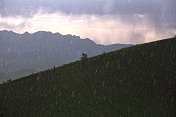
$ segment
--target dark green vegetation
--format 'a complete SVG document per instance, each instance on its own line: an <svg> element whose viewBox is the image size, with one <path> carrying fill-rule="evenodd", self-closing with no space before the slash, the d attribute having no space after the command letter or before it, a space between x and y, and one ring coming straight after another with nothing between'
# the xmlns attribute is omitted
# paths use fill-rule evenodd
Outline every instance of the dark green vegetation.
<svg viewBox="0 0 176 117"><path fill-rule="evenodd" d="M9 81L8 83L0 85L0 117L20 117L25 116L38 117L176 117L176 98L174 94L176 94L176 38L164 40L135 46L97 56L84 60L72 63L56 68L25 77L14 81Z"/></svg>

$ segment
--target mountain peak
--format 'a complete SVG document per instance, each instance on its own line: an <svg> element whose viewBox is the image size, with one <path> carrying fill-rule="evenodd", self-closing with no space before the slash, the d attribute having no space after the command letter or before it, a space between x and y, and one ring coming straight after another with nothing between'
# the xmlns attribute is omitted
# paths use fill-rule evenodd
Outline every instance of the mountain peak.
<svg viewBox="0 0 176 117"><path fill-rule="evenodd" d="M31 33L28 33L27 31L22 34L24 35L29 35Z"/></svg>

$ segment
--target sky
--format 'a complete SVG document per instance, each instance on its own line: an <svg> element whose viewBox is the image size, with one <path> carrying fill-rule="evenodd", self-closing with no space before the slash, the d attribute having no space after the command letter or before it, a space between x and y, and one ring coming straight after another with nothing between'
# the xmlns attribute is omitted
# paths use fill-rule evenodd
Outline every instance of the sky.
<svg viewBox="0 0 176 117"><path fill-rule="evenodd" d="M0 30L7 30L16 32L21 34L25 32L33 33L39 31L49 31L54 33L58 32L62 34L70 34L79 36L82 38L89 38L97 43L106 45L118 43L131 44L136 44L149 42L166 38L173 37L176 33L176 0L0 0Z"/></svg>

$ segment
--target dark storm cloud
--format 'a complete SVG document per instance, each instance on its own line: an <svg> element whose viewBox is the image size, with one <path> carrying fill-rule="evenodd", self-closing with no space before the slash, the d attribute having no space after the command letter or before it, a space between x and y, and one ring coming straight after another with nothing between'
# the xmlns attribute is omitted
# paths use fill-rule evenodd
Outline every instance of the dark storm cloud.
<svg viewBox="0 0 176 117"><path fill-rule="evenodd" d="M167 4L172 4L173 6L170 6L175 8L175 5L173 5L175 2L175 0L168 0L169 3L165 2L166 0L157 0L161 2L156 2L156 0L5 0L1 0L1 4L0 2L1 8L1 14L5 16L10 15L25 15L25 16L29 15L29 16L34 13L39 9L41 8L45 9L49 12L53 12L60 11L69 14L100 14L98 15L107 14L133 14L137 14L135 13L142 14L161 14L163 7L167 7L166 3Z"/></svg>
<svg viewBox="0 0 176 117"><path fill-rule="evenodd" d="M67 14L72 14L81 15L86 14L105 15L109 14L116 15L132 15L137 14L144 15L148 15L156 27L162 27L160 23L167 23L167 27L169 27L176 28L176 22L175 24L176 15L175 10L176 12L176 0L0 0L0 13L2 17L11 16L15 16L20 15L26 17L30 17L37 13L42 8L45 12L50 13L61 12ZM130 18L124 20L127 20L125 21L131 20Z"/></svg>

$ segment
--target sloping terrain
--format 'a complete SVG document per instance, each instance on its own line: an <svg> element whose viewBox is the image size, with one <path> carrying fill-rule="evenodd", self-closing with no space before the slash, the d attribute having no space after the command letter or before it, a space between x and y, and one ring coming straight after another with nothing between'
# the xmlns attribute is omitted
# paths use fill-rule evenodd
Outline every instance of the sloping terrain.
<svg viewBox="0 0 176 117"><path fill-rule="evenodd" d="M4 79L12 79L22 77L44 70L52 68L55 66L59 66L73 61L80 60L82 53L86 53L90 57L101 54L104 52L108 52L126 47L132 46L133 45L119 44L110 45L106 46L97 44L91 40L89 39L82 39L78 36L67 35L63 35L59 33L54 33L41 31L34 33L30 34L30 33L19 34L9 31L0 31L0 83Z"/></svg>
<svg viewBox="0 0 176 117"><path fill-rule="evenodd" d="M115 51L72 63L56 68L41 72L13 81L0 85L0 117L23 117L21 116L30 117L176 117L176 72L176 38L171 39L168 39L130 47Z"/></svg>

